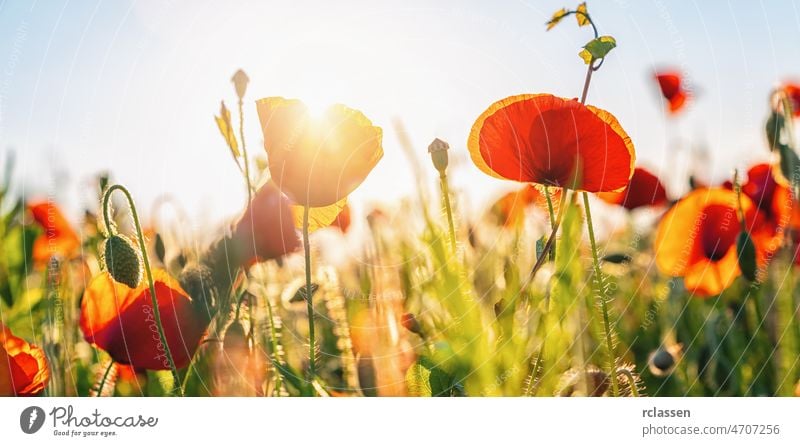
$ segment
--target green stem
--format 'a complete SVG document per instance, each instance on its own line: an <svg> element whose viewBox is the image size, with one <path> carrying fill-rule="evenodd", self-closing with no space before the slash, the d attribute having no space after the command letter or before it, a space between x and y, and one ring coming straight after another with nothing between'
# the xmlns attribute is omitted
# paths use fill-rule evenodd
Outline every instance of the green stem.
<svg viewBox="0 0 800 446"><path fill-rule="evenodd" d="M309 237L309 214L310 210L307 204L304 206L303 221L303 240L305 260L306 296L308 318L309 330L309 365L308 374L310 383L314 381L316 373L316 359L314 314L311 275L311 261Z"/></svg>
<svg viewBox="0 0 800 446"><path fill-rule="evenodd" d="M179 396L183 396L183 392L180 386L179 374L168 344L161 319L157 296L155 290L155 286L144 237L139 218L134 201L129 191L123 186L119 184L115 184L108 188L103 199L103 215L105 224L110 236L115 234L116 230L110 216L110 199L114 191L119 190L124 194L128 202L131 215L133 219L140 249L149 286L154 318L157 326L160 341L163 346L173 377L175 390L177 391Z"/></svg>
<svg viewBox="0 0 800 446"><path fill-rule="evenodd" d="M537 273L545 263L545 260L554 246L558 229L559 229L566 201L566 190L562 190L562 194L559 206L559 211L549 237L548 237L542 252L532 268L524 285L522 288L525 289L531 283L532 283Z"/></svg>
<svg viewBox="0 0 800 446"><path fill-rule="evenodd" d="M103 376L99 384L97 391L97 397L101 397L102 396L102 392L110 372L115 365L115 363L113 359L109 361L109 364L105 371Z"/></svg>
<svg viewBox="0 0 800 446"><path fill-rule="evenodd" d="M623 375L627 378L631 391L632 397L640 397L639 391L636 385L636 381L631 371L623 368L618 371L618 374Z"/></svg>
<svg viewBox="0 0 800 446"><path fill-rule="evenodd" d="M273 365L275 368L280 367L279 347L278 338L272 306L268 297L265 298L268 311L268 316L270 323L270 341L272 349ZM280 370L275 370L275 395L280 396L282 388L282 376Z"/></svg>
<svg viewBox="0 0 800 446"><path fill-rule="evenodd" d="M604 334L607 350L613 394L619 396L619 388L617 372L617 364L615 350L613 341L605 288L604 287L603 274L600 266L588 196L588 192L582 192L583 200L592 255L595 283L597 287L597 299L602 313Z"/></svg>
<svg viewBox="0 0 800 446"><path fill-rule="evenodd" d="M551 231L556 225L556 220L554 209L550 192L549 186L544 186L545 195L548 209L549 219L551 227ZM553 248L550 253L550 260L554 262L555 260L555 249Z"/></svg>
<svg viewBox="0 0 800 446"><path fill-rule="evenodd" d="M440 181L443 198L448 221L450 238L450 243L453 254L456 252L456 241L455 230L450 199L449 188L445 171L440 171Z"/></svg>
<svg viewBox="0 0 800 446"><path fill-rule="evenodd" d="M244 174L248 195L248 206L252 199L252 187L250 175L249 162L247 154L246 145L244 135L243 122L244 124L243 115L243 102L240 98L238 102L239 112L239 125L240 137L242 149L242 154L244 165Z"/></svg>

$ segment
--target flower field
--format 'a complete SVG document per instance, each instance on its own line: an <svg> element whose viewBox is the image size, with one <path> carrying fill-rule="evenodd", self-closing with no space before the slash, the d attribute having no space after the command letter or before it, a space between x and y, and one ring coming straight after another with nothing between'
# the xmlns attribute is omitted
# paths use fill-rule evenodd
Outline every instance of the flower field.
<svg viewBox="0 0 800 446"><path fill-rule="evenodd" d="M615 54L616 38L598 32L603 19L585 3L556 11L543 27L564 29L588 39L569 67L586 75L574 98L528 91L487 103L461 141L434 139L426 149L401 138L404 153L410 158L418 193L400 201L364 205L349 198L384 160L384 140L393 128L348 105L335 104L318 114L300 98L251 97L252 83L244 69L233 74L230 95L202 126L217 126L219 151L230 152L230 164L220 167L237 173L247 197L235 219L207 227L198 238L187 236L191 221L161 223L127 186L108 174L97 175L90 186L94 204L77 215L55 200L33 198L21 192L10 160L0 183L0 396L256 396L260 397L469 396L645 397L650 396L800 396L800 157L796 125L800 115L800 85L784 81L766 94L760 162L732 171L726 181L707 185L697 177L667 178L638 162L636 134L611 111L591 103L592 84ZM450 174L460 153L470 169L515 188L476 212L464 205L468 191L452 187ZM679 70L664 69L649 78L668 119L679 117L696 98ZM245 138L245 122L261 127L263 143ZM424 184L426 175L438 179L434 194ZM673 180L685 186L680 194L671 193Z"/></svg>

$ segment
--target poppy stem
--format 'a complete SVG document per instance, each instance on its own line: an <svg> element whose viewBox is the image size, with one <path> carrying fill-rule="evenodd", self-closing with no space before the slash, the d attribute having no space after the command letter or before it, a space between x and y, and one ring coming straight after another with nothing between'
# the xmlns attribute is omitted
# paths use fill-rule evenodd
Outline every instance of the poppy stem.
<svg viewBox="0 0 800 446"><path fill-rule="evenodd" d="M109 375L111 371L116 365L115 360L111 359L98 386L97 391L97 397L101 397L106 382Z"/></svg>
<svg viewBox="0 0 800 446"><path fill-rule="evenodd" d="M521 289L525 289L534 279L536 274L544 264L554 246L558 229L559 229L566 201L566 193L563 189L559 206L559 210L555 222L552 227L551 233L546 242L541 254L537 259L528 276L527 282L525 284Z"/></svg>
<svg viewBox="0 0 800 446"><path fill-rule="evenodd" d="M452 251L455 255L457 249L456 246L456 241L455 230L450 199L449 187L446 174L444 171L440 171L440 182L442 194L448 221L450 238L450 243Z"/></svg>
<svg viewBox="0 0 800 446"><path fill-rule="evenodd" d="M130 193L125 187L120 184L116 184L109 187L106 191L103 198L103 215L105 224L110 236L116 233L115 227L110 217L110 199L114 191L119 190L124 194L128 202L131 215L136 229L137 237L148 282L153 310L153 315L157 326L160 342L163 346L173 377L174 383L174 389L179 396L183 396L183 392L181 388L179 375L166 338L161 318L155 286L144 237L139 218L134 201Z"/></svg>
<svg viewBox="0 0 800 446"><path fill-rule="evenodd" d="M603 328L607 351L613 395L619 397L619 390L617 362L611 326L610 322L606 292L602 272L599 261L588 195L588 192L582 192L584 206L592 256L594 273L594 281L597 288L597 300L602 314L603 322Z"/></svg>
<svg viewBox="0 0 800 446"><path fill-rule="evenodd" d="M544 186L545 195L547 204L550 224L552 229L556 225L554 208L550 192L549 186ZM551 248L551 252L550 259L551 261L555 261L555 250Z"/></svg>
<svg viewBox="0 0 800 446"><path fill-rule="evenodd" d="M309 360L308 379L310 384L314 381L316 373L316 358L315 335L314 310L313 305L313 296L311 278L311 262L309 236L309 216L310 210L307 204L304 206L303 221L303 241L305 260L306 296L308 318L309 330Z"/></svg>
<svg viewBox="0 0 800 446"><path fill-rule="evenodd" d="M242 151L242 155L244 166L244 172L243 172L247 189L248 197L248 206L252 199L252 187L250 175L249 161L247 153L243 127L244 123L243 116L243 102L241 97L238 102L239 114L239 128Z"/></svg>

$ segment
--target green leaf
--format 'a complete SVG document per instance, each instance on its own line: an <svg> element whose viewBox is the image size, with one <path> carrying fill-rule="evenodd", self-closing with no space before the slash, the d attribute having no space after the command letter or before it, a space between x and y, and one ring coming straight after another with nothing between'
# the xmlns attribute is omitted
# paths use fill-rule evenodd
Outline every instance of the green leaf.
<svg viewBox="0 0 800 446"><path fill-rule="evenodd" d="M430 383L431 370L424 366L419 361L415 361L409 368L406 374L406 382L409 395L417 397L428 397L432 396L432 391Z"/></svg>
<svg viewBox="0 0 800 446"><path fill-rule="evenodd" d="M778 148L780 156L780 171L784 178L794 186L796 186L798 182L798 177L800 177L800 172L797 171L800 169L800 159L796 153L788 145L779 143Z"/></svg>
<svg viewBox="0 0 800 446"><path fill-rule="evenodd" d="M770 150L773 151L777 149L780 142L780 137L785 123L785 119L783 115L774 111L773 111L767 121L765 127L765 132Z"/></svg>
<svg viewBox="0 0 800 446"><path fill-rule="evenodd" d="M737 237L737 250L739 267L744 277L748 280L752 282L757 279L757 273L756 250L753 240L747 232L740 232Z"/></svg>
<svg viewBox="0 0 800 446"><path fill-rule="evenodd" d="M588 66L593 60L601 59L605 57L612 49L616 47L616 40L610 36L601 36L592 40L585 45L579 55Z"/></svg>

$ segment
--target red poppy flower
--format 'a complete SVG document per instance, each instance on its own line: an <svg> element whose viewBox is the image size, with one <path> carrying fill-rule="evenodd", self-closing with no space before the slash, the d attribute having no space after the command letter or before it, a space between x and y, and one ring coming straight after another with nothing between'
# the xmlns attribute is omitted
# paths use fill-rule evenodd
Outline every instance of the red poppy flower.
<svg viewBox="0 0 800 446"><path fill-rule="evenodd" d="M269 182L258 190L245 212L235 225L233 234L233 238L236 254L244 265L250 265L256 262L279 258L298 249L301 243L295 230L294 217L291 208L291 203L273 183Z"/></svg>
<svg viewBox="0 0 800 446"><path fill-rule="evenodd" d="M792 83L786 83L783 87L783 91L787 96L791 105L793 115L796 117L800 116L800 85Z"/></svg>
<svg viewBox="0 0 800 446"><path fill-rule="evenodd" d="M347 233L351 223L350 205L346 204L345 205L333 221L330 226L337 228L343 233Z"/></svg>
<svg viewBox="0 0 800 446"><path fill-rule="evenodd" d="M382 130L374 125L361 112L342 105L330 106L319 119L312 117L306 105L298 100L274 97L257 100L257 109L263 133L271 177L277 186L296 204L313 207L322 207L331 205L345 198L360 185L383 155L382 145Z"/></svg>
<svg viewBox="0 0 800 446"><path fill-rule="evenodd" d="M506 98L491 105L476 121L469 136L468 145L473 162L485 173L498 178L595 192L620 190L626 186L632 174L635 157L633 144L616 119L609 113L594 107L581 105L578 101L565 99L546 94L528 94Z"/></svg>
<svg viewBox="0 0 800 446"><path fill-rule="evenodd" d="M689 96L683 87L683 77L679 72L667 71L661 72L655 74L655 78L659 85L662 94L668 103L670 113L678 113L685 105Z"/></svg>
<svg viewBox="0 0 800 446"><path fill-rule="evenodd" d="M65 259L70 259L78 255L80 251L80 239L57 206L50 201L43 201L30 204L29 208L34 219L45 231L34 242L32 253L32 258L37 265L45 265L49 262L51 257L57 257Z"/></svg>
<svg viewBox="0 0 800 446"><path fill-rule="evenodd" d="M655 245L656 264L662 273L676 277L683 277L686 289L698 296L705 297L719 294L732 283L740 274L736 244L736 240L741 228L737 213L737 197L733 191L720 188L696 189L684 197L669 210L659 224L657 231ZM763 216L747 196L743 196L741 201L747 228L753 228L751 234L759 250L763 222Z"/></svg>
<svg viewBox="0 0 800 446"><path fill-rule="evenodd" d="M619 192L609 192L599 193L598 197L611 204L616 204L631 210L641 207L660 205L667 202L666 190L658 177L643 168L636 167L627 187L623 190Z"/></svg>
<svg viewBox="0 0 800 446"><path fill-rule="evenodd" d="M144 279L138 288L132 288L114 281L106 271L92 278L84 293L81 305L80 325L86 340L104 350L117 362L130 365L138 369L169 370L169 363L159 337L158 328L153 311L148 282ZM209 323L208 315L193 306L191 298L165 270L155 269L153 273L161 320L169 349L178 368L186 366L191 359Z"/></svg>
<svg viewBox="0 0 800 446"><path fill-rule="evenodd" d="M10 329L0 323L0 396L33 396L41 393L48 383L50 374L46 357L42 349L34 345L28 343L24 340L13 335Z"/></svg>

